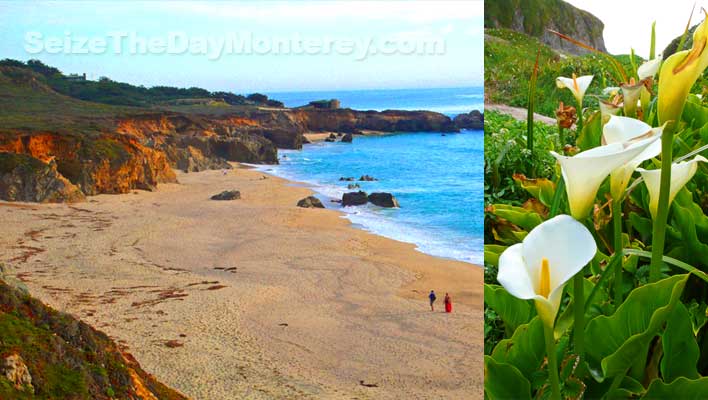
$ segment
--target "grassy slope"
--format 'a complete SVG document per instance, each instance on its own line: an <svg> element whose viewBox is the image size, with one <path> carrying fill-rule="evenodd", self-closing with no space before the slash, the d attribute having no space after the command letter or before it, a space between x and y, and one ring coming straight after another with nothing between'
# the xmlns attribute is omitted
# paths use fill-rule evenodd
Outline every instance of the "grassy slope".
<svg viewBox="0 0 708 400"><path fill-rule="evenodd" d="M0 359L12 354L19 354L27 366L31 376L34 394L27 390L18 390L4 376L0 376L0 399L85 399L132 398L136 395L131 374L138 376L144 387L161 399L185 399L182 395L168 388L143 371L132 358L123 356L115 343L104 334L67 314L59 313L0 280Z"/></svg>
<svg viewBox="0 0 708 400"><path fill-rule="evenodd" d="M560 0L496 0L485 3L485 27L496 27L511 28L513 16L508 10L515 10L524 16L524 31L531 36L541 36L551 20L557 24L561 32L571 35L576 32L576 28L573 24L574 19L571 15L587 15L590 19L592 14L576 8L571 5ZM590 32L593 37L601 36L603 28L602 24L593 27L594 31Z"/></svg>
<svg viewBox="0 0 708 400"><path fill-rule="evenodd" d="M533 37L505 29L485 29L485 96L490 102L522 107L527 107L528 83L537 53L540 48L539 69L536 98L536 112L553 117L559 101L575 106L575 101L569 90L561 90L556 87L555 80L558 76L570 77L575 72L578 76L591 74L596 76L587 94L599 94L604 87L617 85L612 76L612 68L609 62L599 55L595 54L580 56L562 56ZM629 57L625 56L616 57L625 66L626 72L631 70ZM596 101L592 97L586 97L584 106L586 107Z"/></svg>

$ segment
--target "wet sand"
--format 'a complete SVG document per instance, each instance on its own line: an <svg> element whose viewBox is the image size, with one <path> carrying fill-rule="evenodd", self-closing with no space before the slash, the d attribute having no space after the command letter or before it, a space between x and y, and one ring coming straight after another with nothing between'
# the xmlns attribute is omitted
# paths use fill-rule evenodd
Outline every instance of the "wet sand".
<svg viewBox="0 0 708 400"><path fill-rule="evenodd" d="M0 262L28 286L32 294L52 306L75 315L112 336L132 352L145 369L165 383L196 399L269 399L292 398L359 399L461 399L482 398L483 374L483 280L481 267L425 255L406 244L357 230L335 210L296 208L296 202L311 191L254 170L238 168L224 175L219 170L177 175L181 184L164 184L155 192L92 196L88 202L71 205L46 205L0 202L3 233L0 238ZM241 190L241 200L212 202L209 196L230 189ZM452 294L454 313L442 313L444 292ZM426 301L430 288L438 293L436 312L431 312Z"/></svg>

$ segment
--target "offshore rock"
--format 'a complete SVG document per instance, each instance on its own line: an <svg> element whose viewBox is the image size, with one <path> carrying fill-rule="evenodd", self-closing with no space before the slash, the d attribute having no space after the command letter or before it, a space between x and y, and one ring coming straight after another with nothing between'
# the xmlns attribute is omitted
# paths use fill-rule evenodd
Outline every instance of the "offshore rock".
<svg viewBox="0 0 708 400"><path fill-rule="evenodd" d="M366 192L361 191L353 192L345 193L342 198L342 206L352 206L363 205L367 204L368 200Z"/></svg>
<svg viewBox="0 0 708 400"><path fill-rule="evenodd" d="M391 193L380 192L371 193L368 197L368 201L375 205L382 207L391 208L396 208L400 207L400 206L397 200Z"/></svg>

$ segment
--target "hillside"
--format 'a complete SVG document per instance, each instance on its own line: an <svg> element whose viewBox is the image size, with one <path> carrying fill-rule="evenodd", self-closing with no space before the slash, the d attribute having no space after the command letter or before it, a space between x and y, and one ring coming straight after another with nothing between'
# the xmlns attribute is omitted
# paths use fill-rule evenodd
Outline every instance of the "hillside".
<svg viewBox="0 0 708 400"><path fill-rule="evenodd" d="M595 76L587 94L599 94L602 88L615 85L609 62L603 57L595 53L578 56L562 56L536 38L509 29L485 29L485 101L520 107L527 107L528 83L532 73L537 53L539 49L539 72L537 84L535 112L554 118L554 111L558 106L558 101L575 106L575 101L569 90L558 90L555 81L558 76L570 77L574 73L580 76L591 74ZM627 70L631 70L631 64L628 56L615 56ZM585 96L586 107L594 99L590 96ZM638 57L634 62L641 63Z"/></svg>
<svg viewBox="0 0 708 400"><path fill-rule="evenodd" d="M122 399L167 400L187 399L183 395L167 387L145 372L131 355L123 351L107 336L69 315L55 311L18 289L0 280L0 357L0 399Z"/></svg>
<svg viewBox="0 0 708 400"><path fill-rule="evenodd" d="M235 100L179 98L182 89L170 89L176 95L159 97L153 90L109 81L79 83L98 90L89 97L96 101L87 101L73 96L84 96L88 92L62 94L56 88L57 73L43 71L49 66L11 62L5 61L0 66L0 153L0 200L49 202L82 200L83 196L104 193L126 193L133 189L154 190L159 183L176 181L173 167L188 172L231 167L227 161L263 164L277 164L277 148L300 149L305 141L303 134L307 132L339 132L356 134L363 130L387 132L455 131L465 127L465 119L454 121L442 114L425 111L358 111L349 109L308 107L290 109L262 95L250 95L241 103ZM115 96L108 96L116 88L125 89ZM143 106L126 105L131 102L147 104ZM183 89L192 94L199 89Z"/></svg>
<svg viewBox="0 0 708 400"><path fill-rule="evenodd" d="M503 28L513 30L537 38L543 43L554 49L571 54L585 54L589 51L562 40L557 36L549 32L549 28L574 38L599 50L606 51L603 36L604 24L599 19L587 11L581 10L561 0L497 0L485 2L485 15L484 22L485 28Z"/></svg>

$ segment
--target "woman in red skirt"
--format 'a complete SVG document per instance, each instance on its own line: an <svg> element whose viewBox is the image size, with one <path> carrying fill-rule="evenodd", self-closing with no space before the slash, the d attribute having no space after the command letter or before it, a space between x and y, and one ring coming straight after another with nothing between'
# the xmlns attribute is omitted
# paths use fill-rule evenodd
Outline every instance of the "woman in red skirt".
<svg viewBox="0 0 708 400"><path fill-rule="evenodd" d="M444 301L445 309L446 313L451 313L452 309L452 305L451 298L447 292L444 299Z"/></svg>

